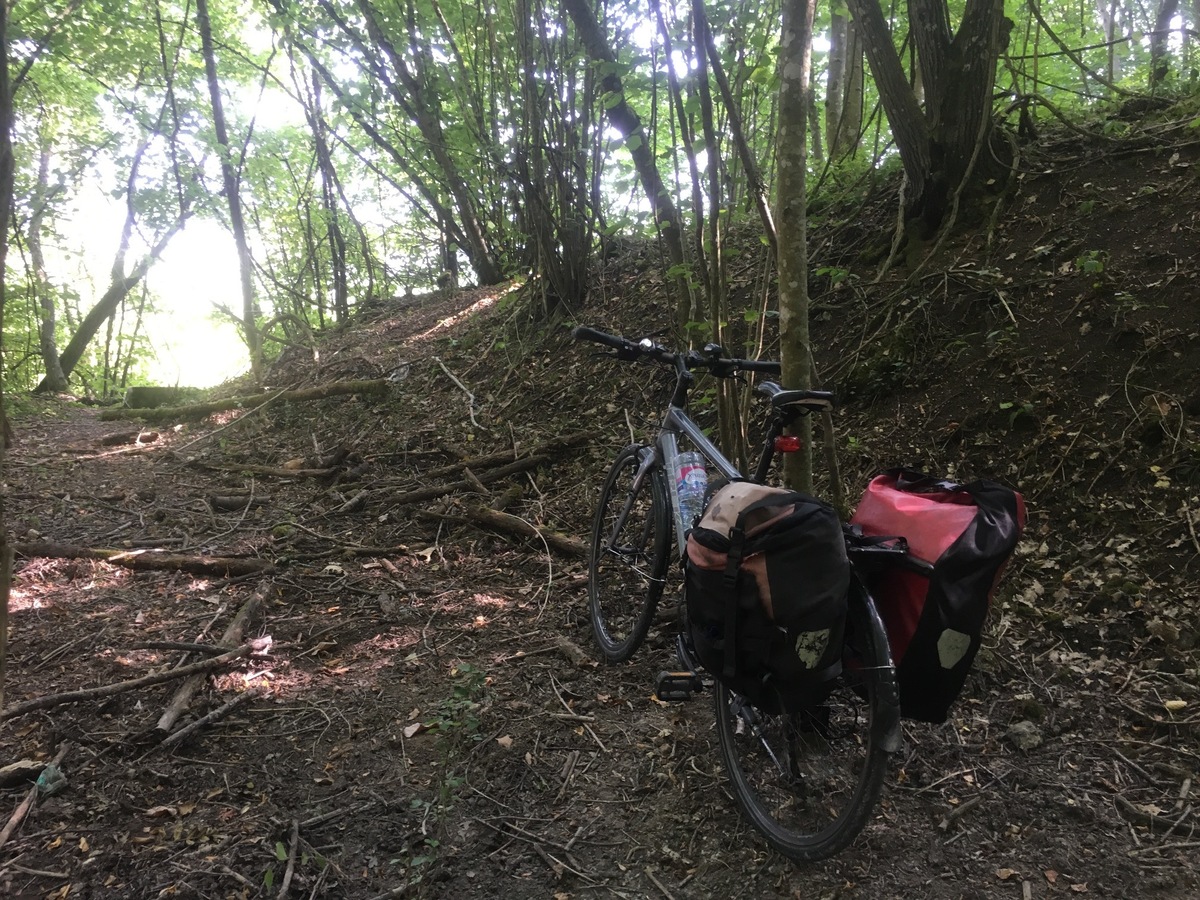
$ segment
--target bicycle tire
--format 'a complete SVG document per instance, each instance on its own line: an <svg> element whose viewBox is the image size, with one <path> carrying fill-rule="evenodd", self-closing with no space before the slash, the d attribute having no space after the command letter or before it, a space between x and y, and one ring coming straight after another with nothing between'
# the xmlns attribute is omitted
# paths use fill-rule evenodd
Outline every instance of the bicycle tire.
<svg viewBox="0 0 1200 900"><path fill-rule="evenodd" d="M899 715L890 656L880 621L860 587L851 589L842 672L827 699L811 710L769 716L718 682L714 694L719 745L735 799L745 819L780 853L800 863L827 859L844 849L858 836L878 801L888 763L887 734L889 722L896 728L890 740L897 741Z"/></svg>
<svg viewBox="0 0 1200 900"><path fill-rule="evenodd" d="M589 613L596 642L606 661L613 664L627 661L645 640L665 584L671 540L670 508L662 468L653 468L634 493L633 482L644 454L651 452L648 448L632 444L618 454L605 480L595 515L589 558ZM614 534L615 524L628 506L628 513L619 532Z"/></svg>

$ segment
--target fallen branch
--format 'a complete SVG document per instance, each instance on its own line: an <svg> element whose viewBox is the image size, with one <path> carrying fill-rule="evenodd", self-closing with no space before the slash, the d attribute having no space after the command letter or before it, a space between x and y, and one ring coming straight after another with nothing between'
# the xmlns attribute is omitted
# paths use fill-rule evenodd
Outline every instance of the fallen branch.
<svg viewBox="0 0 1200 900"><path fill-rule="evenodd" d="M257 406L232 419L224 425L214 429L175 449L174 453L179 454L197 444L210 439L233 427L249 420L252 416L268 406L284 394L288 389L281 389Z"/></svg>
<svg viewBox="0 0 1200 900"><path fill-rule="evenodd" d="M289 468L247 464L240 465L203 466L214 471L222 471L285 478L318 478L327 477L337 474L341 469L337 466L322 468Z"/></svg>
<svg viewBox="0 0 1200 900"><path fill-rule="evenodd" d="M5 867L21 873L39 877L64 880L73 878L69 873L59 872L31 868L15 863L8 863Z"/></svg>
<svg viewBox="0 0 1200 900"><path fill-rule="evenodd" d="M26 795L18 805L3 828L0 832L0 848L4 845L19 826L26 816L36 800L38 789L36 785L30 788Z"/></svg>
<svg viewBox="0 0 1200 900"><path fill-rule="evenodd" d="M944 832L948 830L951 824L971 810L980 805L985 799L985 795L977 795L977 796L950 809L938 825L939 830Z"/></svg>
<svg viewBox="0 0 1200 900"><path fill-rule="evenodd" d="M1119 811L1124 819L1136 825L1141 825L1149 828L1152 834L1157 831L1161 833L1169 833L1185 821L1190 813L1190 808L1184 811L1177 817L1170 817L1150 813L1136 806L1120 794L1115 794L1114 800Z"/></svg>
<svg viewBox="0 0 1200 900"><path fill-rule="evenodd" d="M476 428L484 431L488 430L477 421L476 416L476 408L477 404L475 395L452 373L438 357L431 357L455 385L461 389L466 395L468 400L468 409L469 415L472 425Z"/></svg>
<svg viewBox="0 0 1200 900"><path fill-rule="evenodd" d="M293 818L285 873L276 900L284 900L287 896L294 875L297 850L299 843L299 821Z"/></svg>
<svg viewBox="0 0 1200 900"><path fill-rule="evenodd" d="M189 677L178 689L156 724L156 728L163 732L169 732L185 709L195 693L204 682L206 674L199 674ZM218 645L224 647L234 647L241 641L247 624L257 614L262 602L262 595L255 594L244 603L227 628Z"/></svg>
<svg viewBox="0 0 1200 900"><path fill-rule="evenodd" d="M464 479L460 481L428 487L397 495L392 498L392 504L405 505L423 502L452 493L478 490L476 484ZM530 470L550 461L551 455L544 453L540 453L477 475L477 483L488 483L501 480L511 475Z"/></svg>
<svg viewBox="0 0 1200 900"><path fill-rule="evenodd" d="M372 492L366 489L361 489L354 494L351 498L338 507L330 511L327 515L331 516L346 515L359 512L365 509L368 501L372 497Z"/></svg>
<svg viewBox="0 0 1200 900"><path fill-rule="evenodd" d="M273 573L274 563L253 558L231 557L191 556L166 553L150 549L124 550L101 548L92 548L46 542L13 543L13 550L19 557L34 558L95 559L137 570L176 570L198 575L230 576Z"/></svg>
<svg viewBox="0 0 1200 900"><path fill-rule="evenodd" d="M216 656L227 651L229 647L198 643L188 642L158 641L143 641L130 644L128 649L135 650L153 650L176 651L187 653L198 653L210 656Z"/></svg>
<svg viewBox="0 0 1200 900"><path fill-rule="evenodd" d="M372 800L363 803L334 810L314 816L299 823L300 830L310 829L353 813L363 812L375 804Z"/></svg>
<svg viewBox="0 0 1200 900"><path fill-rule="evenodd" d="M35 803L39 792L39 787L35 784L26 795L10 817L8 821L0 832L0 848L4 845L19 826ZM64 743L51 761L43 766L43 771L50 766L60 766L70 746L68 743Z"/></svg>
<svg viewBox="0 0 1200 900"><path fill-rule="evenodd" d="M473 524L526 538L544 541L546 545L564 555L575 558L586 558L589 551L587 546L582 541L545 528L540 528L517 516L490 508L477 506L464 509L465 516L459 516L426 512L420 515L463 524Z"/></svg>
<svg viewBox="0 0 1200 900"><path fill-rule="evenodd" d="M421 472L421 478L427 481L461 473L465 468L469 467L476 472L483 469L516 461L530 456L551 455L556 451L565 450L583 443L594 436L594 430L581 430L549 441L523 454L514 450L505 450L478 457L470 458Z"/></svg>
<svg viewBox="0 0 1200 900"><path fill-rule="evenodd" d="M1200 555L1200 538L1197 534L1196 528L1192 520L1192 516L1189 510L1185 507L1183 511L1184 518L1188 527L1192 541L1198 555Z"/></svg>
<svg viewBox="0 0 1200 900"><path fill-rule="evenodd" d="M245 644L219 656L175 669L143 676L132 680L91 688L50 695L15 704L0 711L0 722L32 712L60 705L97 699L190 676L202 672L211 671L250 654L257 648L254 642Z"/></svg>
<svg viewBox="0 0 1200 900"><path fill-rule="evenodd" d="M264 506L266 501L260 498L256 498L251 495L219 495L211 494L206 498L210 508L217 512L242 512L249 508L258 508Z"/></svg>
<svg viewBox="0 0 1200 900"><path fill-rule="evenodd" d="M104 421L130 419L164 422L203 418L214 413L253 407L260 408L268 404L287 402L302 402L352 394L379 395L388 392L393 384L385 379L376 379L330 383L309 388L231 398L177 407L125 409L121 408L107 410L101 413L100 419Z"/></svg>
<svg viewBox="0 0 1200 900"><path fill-rule="evenodd" d="M263 696L265 692L261 690L247 690L237 695L226 703L164 738L160 745L162 749L170 749L178 745L200 729L224 717L238 707L254 699Z"/></svg>

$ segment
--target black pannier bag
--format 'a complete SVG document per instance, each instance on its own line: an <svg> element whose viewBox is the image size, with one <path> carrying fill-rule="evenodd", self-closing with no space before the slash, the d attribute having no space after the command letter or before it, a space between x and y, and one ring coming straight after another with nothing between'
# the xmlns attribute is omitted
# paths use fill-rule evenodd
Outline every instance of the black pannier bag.
<svg viewBox="0 0 1200 900"><path fill-rule="evenodd" d="M1024 528L1025 510L1022 495L1002 485L983 480L964 485L941 480L911 470L893 469L872 479L850 522L868 538L903 537L907 544L911 564L888 565L868 578L868 585L885 625L899 684L902 715L913 720L942 723L963 686L978 649L991 597Z"/></svg>
<svg viewBox="0 0 1200 900"><path fill-rule="evenodd" d="M823 701L831 681L841 672L841 653L850 573L842 527L833 508L805 494L743 482L733 482L716 491L687 540L685 589L688 629L698 661L708 672L767 712L798 711Z"/></svg>

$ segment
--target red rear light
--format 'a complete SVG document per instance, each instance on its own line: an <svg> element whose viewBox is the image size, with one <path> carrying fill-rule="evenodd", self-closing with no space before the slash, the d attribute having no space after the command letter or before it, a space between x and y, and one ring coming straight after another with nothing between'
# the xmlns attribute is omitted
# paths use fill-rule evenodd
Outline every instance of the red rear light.
<svg viewBox="0 0 1200 900"><path fill-rule="evenodd" d="M799 437L788 435L776 437L773 445L776 453L788 453L797 452L803 449L803 442Z"/></svg>

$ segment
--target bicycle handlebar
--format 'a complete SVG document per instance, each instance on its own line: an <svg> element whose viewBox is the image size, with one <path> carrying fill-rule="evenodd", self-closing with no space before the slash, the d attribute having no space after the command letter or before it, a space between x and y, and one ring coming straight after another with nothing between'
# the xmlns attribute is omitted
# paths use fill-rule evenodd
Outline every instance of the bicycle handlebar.
<svg viewBox="0 0 1200 900"><path fill-rule="evenodd" d="M738 372L756 372L777 375L782 371L778 361L725 358L720 356L721 349L715 345L708 345L706 354L693 350L681 355L667 350L647 338L636 343L626 338L606 333L584 326L577 326L571 334L577 340L587 340L602 344L614 350L614 356L621 361L635 361L641 358L648 358L676 369L681 361L686 370L705 369L717 377L731 377Z"/></svg>

